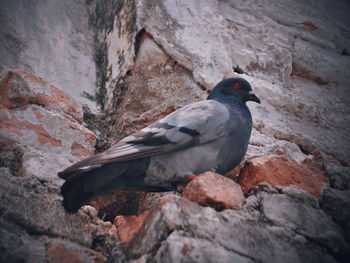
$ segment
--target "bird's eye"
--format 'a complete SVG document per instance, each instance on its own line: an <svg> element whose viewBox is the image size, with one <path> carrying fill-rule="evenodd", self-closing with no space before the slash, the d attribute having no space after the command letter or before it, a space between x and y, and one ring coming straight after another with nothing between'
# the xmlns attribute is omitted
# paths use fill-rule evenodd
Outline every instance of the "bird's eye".
<svg viewBox="0 0 350 263"><path fill-rule="evenodd" d="M235 89L236 88L240 88L241 86L241 84L237 82L237 83L234 84Z"/></svg>

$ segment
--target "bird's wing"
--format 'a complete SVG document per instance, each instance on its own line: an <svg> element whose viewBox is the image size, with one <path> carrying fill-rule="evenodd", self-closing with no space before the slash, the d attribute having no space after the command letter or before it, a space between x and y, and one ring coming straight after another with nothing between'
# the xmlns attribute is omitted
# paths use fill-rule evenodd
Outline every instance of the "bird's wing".
<svg viewBox="0 0 350 263"><path fill-rule="evenodd" d="M163 153L175 151L188 147L209 142L225 135L225 124L229 118L229 113L226 107L221 103L211 100L207 100L194 103L184 107L172 113L155 123L138 131L123 139L104 152L95 155L79 162L67 168L59 174L60 177L66 179L80 170L89 169L90 167L112 162L117 162L153 156Z"/></svg>

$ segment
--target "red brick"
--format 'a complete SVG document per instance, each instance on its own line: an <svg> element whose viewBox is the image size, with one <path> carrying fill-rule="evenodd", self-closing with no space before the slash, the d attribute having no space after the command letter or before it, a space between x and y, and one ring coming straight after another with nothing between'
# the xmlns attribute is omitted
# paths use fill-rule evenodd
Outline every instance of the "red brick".
<svg viewBox="0 0 350 263"><path fill-rule="evenodd" d="M327 181L324 172L315 167L290 160L280 156L271 155L271 156L258 157L252 159L246 163L237 181L241 185L243 192L249 191L252 187L261 182L266 182L274 186L296 186L312 194L318 198L320 198L322 188L326 185Z"/></svg>
<svg viewBox="0 0 350 263"><path fill-rule="evenodd" d="M203 174L198 176L188 184L182 195L184 197L201 205L208 206L212 207L218 210L221 210L226 208L235 209L239 209L244 199L244 196L240 186L233 181L225 177L215 173L211 172L207 172Z"/></svg>

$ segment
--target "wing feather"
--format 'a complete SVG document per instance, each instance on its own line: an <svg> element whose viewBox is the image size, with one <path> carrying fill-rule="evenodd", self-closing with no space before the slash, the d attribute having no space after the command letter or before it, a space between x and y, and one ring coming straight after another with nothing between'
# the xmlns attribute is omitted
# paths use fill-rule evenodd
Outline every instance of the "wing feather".
<svg viewBox="0 0 350 263"><path fill-rule="evenodd" d="M162 153L176 151L195 145L207 143L225 135L224 128L226 122L229 118L229 114L227 109L223 104L210 100L192 103L174 112L157 122L128 136L117 143L107 150L79 162L71 166L59 173L60 178L68 179L71 175L88 168L112 162L118 162L154 156Z"/></svg>

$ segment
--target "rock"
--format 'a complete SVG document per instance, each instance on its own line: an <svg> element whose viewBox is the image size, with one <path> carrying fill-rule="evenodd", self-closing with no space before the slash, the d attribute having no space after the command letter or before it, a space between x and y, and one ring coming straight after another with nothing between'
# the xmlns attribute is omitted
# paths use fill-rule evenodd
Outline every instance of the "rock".
<svg viewBox="0 0 350 263"><path fill-rule="evenodd" d="M92 110L97 111L96 103L92 100L87 98L86 93L94 95L96 88L96 69L94 51L95 46L94 31L92 26L93 22L89 14L95 7L93 3L63 1L57 2L53 2L49 0L41 0L35 3L28 2L24 3L16 0L9 2L0 2L0 17L2 17L2 29L0 33L0 54L1 58L0 73L0 78L3 78L8 70L15 68L21 69L36 75L43 76L47 80L55 84L81 104L87 104Z"/></svg>
<svg viewBox="0 0 350 263"><path fill-rule="evenodd" d="M201 205L213 207L217 210L222 210L227 208L232 209L239 209L244 199L244 196L240 186L236 183L231 180L220 175L212 172L207 172L200 175L189 183L182 194L182 196L188 199Z"/></svg>
<svg viewBox="0 0 350 263"><path fill-rule="evenodd" d="M21 174L22 162L23 152L18 145L12 144L8 144L6 145L2 145L2 148L0 152L0 167L4 167L9 168L11 173L14 174Z"/></svg>
<svg viewBox="0 0 350 263"><path fill-rule="evenodd" d="M310 206L315 208L319 208L319 203L316 197L305 191L297 187L293 186L289 186L287 187L283 187L279 189L281 193L291 197L299 202L304 204L308 204Z"/></svg>
<svg viewBox="0 0 350 263"><path fill-rule="evenodd" d="M137 214L140 214L151 209L159 203L160 201L168 196L181 195L177 192L173 191L169 191L165 192L147 192L145 196L139 204L137 212Z"/></svg>
<svg viewBox="0 0 350 263"><path fill-rule="evenodd" d="M131 241L140 230L142 227L145 220L149 213L149 211L146 211L141 214L136 216L118 216L115 218L114 223L117 229L118 236L121 242L125 243Z"/></svg>
<svg viewBox="0 0 350 263"><path fill-rule="evenodd" d="M129 244L126 251L129 260L143 258L152 261L160 262L165 259L169 262L178 262L183 260L196 261L204 256L209 258L217 256L219 252L223 254L223 260L235 259L244 262L256 261L263 262L280 262L281 258L285 262L336 262L328 253L316 243L311 242L302 235L293 231L287 226L272 225L266 222L259 213L255 216L245 211L228 209L220 213L208 207L202 207L195 203L177 196L166 196L151 210L145 221L141 230ZM334 240L340 240L337 235ZM280 209L277 205L276 210ZM155 258L152 256L156 253Z"/></svg>
<svg viewBox="0 0 350 263"><path fill-rule="evenodd" d="M224 175L224 176L233 180L236 181L239 176L239 174L240 174L243 167L244 167L245 161L243 161L245 160L241 161L241 163L236 166L236 167L225 174Z"/></svg>
<svg viewBox="0 0 350 263"><path fill-rule="evenodd" d="M126 262L125 255L123 251L124 249L124 244L120 243L120 242L117 236L108 235L102 234L103 235L98 235L94 240L91 248L106 256L109 263L110 262L117 263L121 262L122 263Z"/></svg>
<svg viewBox="0 0 350 263"><path fill-rule="evenodd" d="M269 193L278 193L277 186L276 188L271 185L268 183L263 181L259 183L249 190L249 194L256 194L260 191L266 192Z"/></svg>
<svg viewBox="0 0 350 263"><path fill-rule="evenodd" d="M157 65L151 67L150 71L144 70L142 74L132 74L126 77L125 83L116 86L114 99L112 101L114 109L118 104L118 111L111 114L112 118L116 120L112 126L109 139L113 141L119 140L134 131L143 128L164 117L177 109L195 101L201 100L205 98L205 94L201 88L194 82L190 74L180 66L175 64L172 72L166 71L162 73Z"/></svg>
<svg viewBox="0 0 350 263"><path fill-rule="evenodd" d="M45 243L40 240L37 236L30 236L25 230L21 228L17 225L10 221L6 221L2 216L0 219L0 262L36 262L41 263L47 262L46 257L46 252Z"/></svg>
<svg viewBox="0 0 350 263"><path fill-rule="evenodd" d="M3 145L16 143L24 153L21 160L22 175L34 176L53 183L58 184L63 181L57 177L57 173L73 163L92 155L94 151L95 136L92 132L80 125L37 105L29 105L21 110L8 110L4 108L0 108L0 120L1 124L0 137L0 141ZM38 114L40 114L41 118L37 118Z"/></svg>
<svg viewBox="0 0 350 263"><path fill-rule="evenodd" d="M322 208L344 229L344 234L347 239L350 240L350 190L339 190L330 188L326 188L323 194Z"/></svg>
<svg viewBox="0 0 350 263"><path fill-rule="evenodd" d="M82 126L79 122L82 122L82 106L68 95L42 80L41 78L22 71L15 70L8 73L6 77L1 83L0 128L0 143L3 147L2 152L16 148L21 152L21 159L17 161L17 167L11 169L22 175L37 177L55 184L59 184L63 181L57 177L57 173L73 163L89 156L93 154L96 137L91 131Z"/></svg>
<svg viewBox="0 0 350 263"><path fill-rule="evenodd" d="M187 1L181 5L170 0L149 2L141 1L138 7L138 16L139 28L144 28L171 58L193 73L193 79L203 87L210 88L223 78L230 76L243 76L251 82L257 95L263 102L259 105L250 104L254 124L258 132L273 140L273 143L264 143L254 147L259 155L268 154L277 154L283 150L286 157L299 161L304 157L302 151L308 155L321 151L333 156L349 166L349 147L341 147L349 144L349 122L346 117L349 113L348 106L348 88L349 80L345 69L350 67L348 57L341 55L342 50L350 44L345 25L348 21L345 10L349 10L349 3L338 2L331 4L324 1L320 4L309 3L305 5L299 1L290 1L284 5L277 1L264 1L257 5L242 1L235 3L228 1L214 2L210 0L201 1L200 7L195 1ZM329 8L336 19L330 23L326 22L324 15L329 13ZM318 28L314 30L305 30L306 25L313 25ZM234 71L238 67L247 74L240 74ZM221 51L218 57L217 50ZM300 145L303 151L298 150Z"/></svg>
<svg viewBox="0 0 350 263"><path fill-rule="evenodd" d="M134 238L130 243L127 249L126 253L130 259L135 259L140 257L144 254L151 252L161 241L165 239L169 232L171 231L180 223L177 210L178 206L179 205L175 202L179 199L176 195L164 197L150 212L143 224L144 227L138 232ZM187 203L191 203L191 202L187 200Z"/></svg>
<svg viewBox="0 0 350 263"><path fill-rule="evenodd" d="M113 222L115 217L118 215L134 215L138 214L138 209L141 204L145 198L146 192L141 191L124 190L118 191L108 194L99 197L90 204L95 207L98 211L99 217L107 221Z"/></svg>
<svg viewBox="0 0 350 263"><path fill-rule="evenodd" d="M136 62L133 67L133 71L136 72L140 72L138 71L144 70L148 67L147 71L150 71L157 66L164 66L170 61L170 57L164 53L164 52L160 47L153 39L151 35L146 32L140 36L139 43L138 42L139 46Z"/></svg>
<svg viewBox="0 0 350 263"><path fill-rule="evenodd" d="M350 168L348 167L341 166L337 165L326 165L325 169L330 181L330 186L333 188L341 190L350 189Z"/></svg>
<svg viewBox="0 0 350 263"><path fill-rule="evenodd" d="M29 104L41 105L49 111L58 113L76 122L82 123L83 119L83 112L81 104L80 104L66 93L60 90L50 83L45 82L42 78L21 70L10 70L2 80L0 84L0 104L4 107L11 109L23 107ZM38 111L35 118L39 119L43 117Z"/></svg>
<svg viewBox="0 0 350 263"><path fill-rule="evenodd" d="M99 217L106 221L114 222L116 217L120 215L123 216L133 216L139 215L149 210L157 204L162 197L169 195L179 194L173 191L163 192L150 192L135 190L119 190L99 197L97 199L90 203L97 211Z"/></svg>
<svg viewBox="0 0 350 263"><path fill-rule="evenodd" d="M92 243L93 235L97 228L103 229L99 221L95 218L84 217L77 214L70 215L65 212L62 203L62 198L59 194L59 189L45 182L40 182L37 178L31 177L15 177L10 174L8 169L4 168L0 168L0 197L2 201L0 204L0 211L2 211L2 217L7 220L15 223L30 232L39 235L59 236L88 246Z"/></svg>
<svg viewBox="0 0 350 263"><path fill-rule="evenodd" d="M53 239L48 242L47 247L47 262L50 263L70 262L79 263L100 263L107 262L107 259L102 255L92 250L62 239Z"/></svg>
<svg viewBox="0 0 350 263"><path fill-rule="evenodd" d="M288 196L279 194L273 194L271 195L264 195L262 206L263 212L267 219L277 225L286 227L291 229L297 233L325 246L333 251L333 253L338 253L343 254L346 250L347 246L337 225L332 221L330 217L321 210L313 207Z"/></svg>
<svg viewBox="0 0 350 263"><path fill-rule="evenodd" d="M135 65L130 74L125 77L125 81L117 85L114 91L113 96L108 105L112 112L112 119L118 120L113 123L109 138L113 141L119 140L134 131L142 128L164 117L177 109L195 101L205 99L206 94L194 80L189 72L173 60L167 59L167 55L150 36L146 35L140 43L140 52L136 58ZM118 112L114 111L118 105ZM146 61L150 62L145 66Z"/></svg>
<svg viewBox="0 0 350 263"><path fill-rule="evenodd" d="M1 84L1 105L0 165L11 169L0 169L0 262L17 261L47 262L49 257L65 255L78 261L94 261L95 250L103 254L109 262L158 262L208 261L269 262L345 262L349 256L342 235L349 241L348 201L350 154L349 96L348 57L350 42L348 31L350 4L346 1L262 1L255 5L250 1L174 1L170 0L134 1L58 1L44 0L20 2L14 1L0 1L0 17L2 28L0 35L0 77L5 79ZM94 136L82 126L81 104L89 104L83 109L100 121L94 126L101 139L108 138L103 147L193 101L205 99L208 90L223 77L246 77L263 103L258 105L247 103L252 112L254 127L246 159L274 154L277 171L267 170L262 182L258 180L239 210L227 209L220 212L172 194L135 194L129 198L110 197L98 203L98 212L88 205L73 215L66 214L62 208L56 176L58 170L92 154L94 150ZM117 239L115 226L110 222L101 222L96 215L112 221L116 214L124 212L128 215L138 214L149 209L149 214L133 239L122 245ZM320 210L317 199L326 181L324 176L305 163L316 158L325 171L332 188L325 188ZM72 96L79 104L66 96L62 105L52 94L61 95L47 80ZM6 73L10 68L16 68L44 77L45 81L17 70Z"/></svg>
<svg viewBox="0 0 350 263"><path fill-rule="evenodd" d="M243 192L249 191L252 187L260 182L266 182L274 186L290 186L294 185L312 194L318 198L320 198L322 189L326 186L326 178L323 172L316 168L302 163L298 163L278 156L266 156L264 157L259 157L249 160L243 169L237 181L241 185Z"/></svg>
<svg viewBox="0 0 350 263"><path fill-rule="evenodd" d="M249 160L250 159L256 157L268 155L277 155L298 162L303 162L311 157L313 155L302 152L300 147L296 144L286 140L277 139L266 134L259 132L258 127L252 129L252 133L250 141L250 146L246 154L245 159Z"/></svg>
<svg viewBox="0 0 350 263"><path fill-rule="evenodd" d="M95 22L98 47L97 50L97 74L98 86L100 90L98 94L104 108L113 111L116 105L113 102L113 97L117 95L118 89L115 85L130 72L135 62L135 57L137 53L138 41L141 33L137 31L142 30L136 25L137 15L137 10L135 1L123 1L117 2L109 1L96 3L96 12L92 12L92 16Z"/></svg>
<svg viewBox="0 0 350 263"><path fill-rule="evenodd" d="M166 241L162 243L155 257L155 262L161 263L162 262L213 262L217 261L219 256L220 262L227 263L234 262L247 263L251 263L255 261L247 257L238 254L228 250L221 246L204 239L188 237L185 232L176 230L170 234Z"/></svg>

